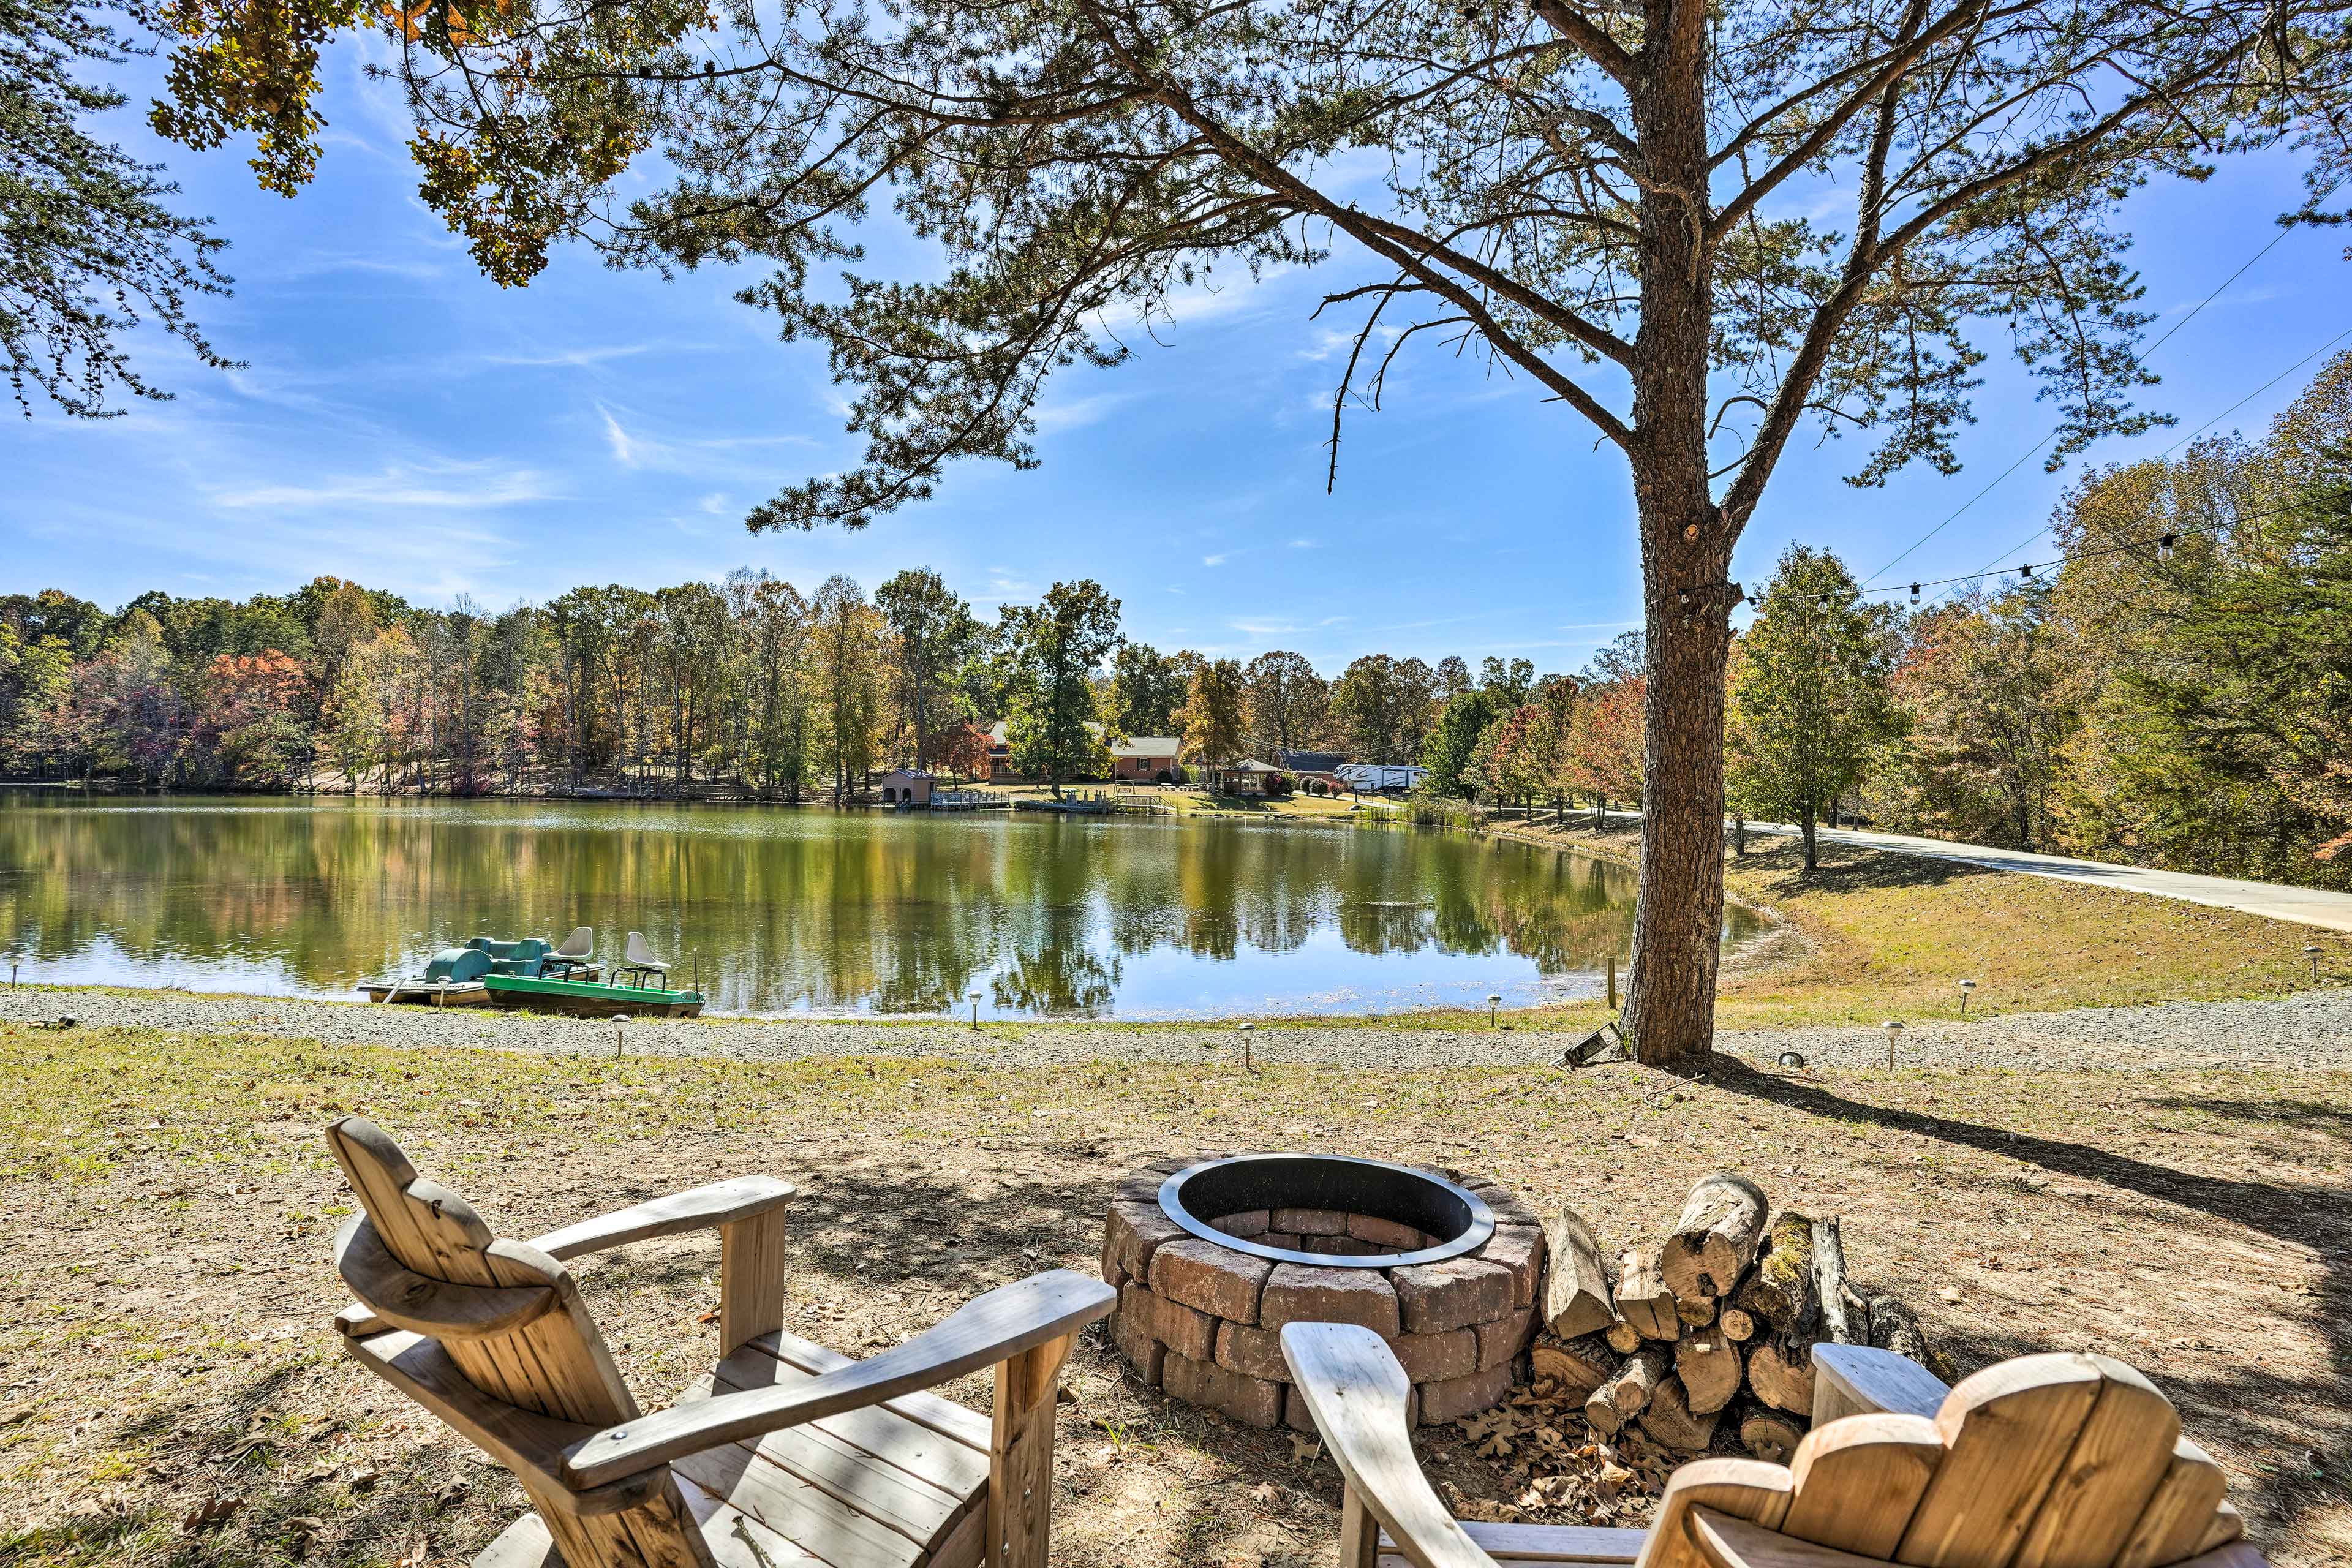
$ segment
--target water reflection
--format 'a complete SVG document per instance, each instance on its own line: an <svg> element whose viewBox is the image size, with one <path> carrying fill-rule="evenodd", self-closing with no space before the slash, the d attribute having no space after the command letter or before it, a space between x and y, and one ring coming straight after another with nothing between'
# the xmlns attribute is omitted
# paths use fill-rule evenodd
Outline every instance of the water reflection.
<svg viewBox="0 0 2352 1568"><path fill-rule="evenodd" d="M32 978L346 995L359 978L415 968L436 948L477 933L560 933L589 923L608 953L633 927L700 979L716 1009L767 1013L929 1013L961 1009L973 990L998 1014L1171 1016L1479 1004L1492 992L1517 1005L1588 992L1601 963L1630 942L1633 879L1622 868L1524 846L1427 832L1143 819L1103 820L520 803L71 801L20 794L0 797L0 931L26 953ZM1737 914L1727 940L1749 934Z"/></svg>

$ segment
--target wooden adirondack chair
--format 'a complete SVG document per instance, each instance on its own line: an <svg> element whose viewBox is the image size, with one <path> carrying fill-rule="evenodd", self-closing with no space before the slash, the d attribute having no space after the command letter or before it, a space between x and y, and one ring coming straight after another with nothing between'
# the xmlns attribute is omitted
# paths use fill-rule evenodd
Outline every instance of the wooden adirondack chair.
<svg viewBox="0 0 2352 1568"><path fill-rule="evenodd" d="M1949 1389L1922 1368L1891 1352L1848 1346L1816 1346L1816 1423L1785 1468L1748 1458L1700 1458L1674 1472L1649 1531L1456 1522L1432 1489L1414 1459L1404 1415L1409 1381L1381 1338L1361 1327L1313 1323L1284 1327L1281 1344L1297 1385L1345 1478L1340 1568L1528 1568L1534 1564L1633 1564L1639 1568L2265 1568L2226 1501L2219 1466L2179 1433L2179 1418L2158 1391L2131 1367L2102 1356L2045 1353L1999 1363Z"/></svg>
<svg viewBox="0 0 2352 1568"><path fill-rule="evenodd" d="M336 1238L337 1269L357 1300L335 1320L347 1352L513 1472L534 1506L474 1560L476 1568L776 1568L813 1562L836 1568L1043 1568L1047 1557L1056 1378L1076 1331L1111 1310L1116 1297L1101 1281L1066 1269L1045 1272L977 1298L919 1337L856 1363L783 1331L783 1205L794 1189L766 1175L721 1182L565 1227L526 1243L498 1239L465 1199L418 1174L395 1144L371 1121L347 1116L328 1128L329 1141L363 1208ZM640 1240L708 1227L720 1231L720 1363L669 1409L646 1415L622 1380L563 1261ZM993 1363L996 1381L993 1421L921 1390Z"/></svg>

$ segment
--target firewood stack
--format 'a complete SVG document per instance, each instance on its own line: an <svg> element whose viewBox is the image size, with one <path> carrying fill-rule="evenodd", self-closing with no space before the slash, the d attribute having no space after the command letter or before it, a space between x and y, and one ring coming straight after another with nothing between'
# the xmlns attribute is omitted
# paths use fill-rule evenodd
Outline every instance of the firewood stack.
<svg viewBox="0 0 2352 1568"><path fill-rule="evenodd" d="M1847 1278L1839 1220L1771 1209L1763 1190L1744 1175L1717 1172L1697 1184L1667 1236L1625 1247L1611 1265L1584 1221L1566 1209L1546 1226L1549 1252L1540 1306L1549 1328L1531 1349L1532 1373L1540 1394L1549 1383L1557 1397L1583 1393L1585 1419L1604 1438L1635 1427L1660 1447L1689 1454L1737 1445L1761 1458L1784 1463L1809 1426L1814 1386L1810 1346L1822 1342L1871 1344L1909 1356L1950 1379L1950 1367L1928 1350L1916 1316L1894 1297L1864 1297Z"/></svg>

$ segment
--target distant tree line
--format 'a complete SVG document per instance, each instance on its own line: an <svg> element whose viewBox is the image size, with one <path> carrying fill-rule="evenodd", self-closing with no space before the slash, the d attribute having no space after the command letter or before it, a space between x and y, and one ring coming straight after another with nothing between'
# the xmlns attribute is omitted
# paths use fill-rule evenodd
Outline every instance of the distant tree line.
<svg viewBox="0 0 2352 1568"><path fill-rule="evenodd" d="M847 794L877 769L915 764L970 777L987 768L985 725L1003 720L1015 769L1055 784L1108 771L1107 742L1137 735L1177 737L1186 761L1213 765L1307 750L1394 764L1444 752L1441 789L1500 793L1503 775L1478 772L1467 749L1490 717L1530 700L1538 689L1528 663L1488 658L1476 677L1466 660L1364 656L1328 679L1299 652L1275 650L1245 661L1158 648L1121 635L1119 602L1090 580L1054 585L1036 605L1005 605L990 620L930 570L903 571L870 593L840 575L809 592L748 568L724 579L650 590L610 584L493 612L463 596L439 609L334 578L241 602L146 593L114 612L56 590L0 597L0 776L107 781L140 787L478 795L506 793L743 794L792 800ZM1621 663L1635 684L1612 709L1612 763L1576 786L1632 797L1639 782L1639 657L1619 651L1576 680L1544 683L1561 714L1568 693L1605 689Z"/></svg>

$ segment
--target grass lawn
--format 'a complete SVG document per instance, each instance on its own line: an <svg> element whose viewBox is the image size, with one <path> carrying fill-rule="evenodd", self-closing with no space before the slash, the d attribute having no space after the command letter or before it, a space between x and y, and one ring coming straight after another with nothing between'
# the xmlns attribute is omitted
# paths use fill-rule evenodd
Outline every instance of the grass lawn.
<svg viewBox="0 0 2352 1568"><path fill-rule="evenodd" d="M2352 969L2352 935L2158 897L1831 844L1821 845L1819 869L1807 874L1794 841L1751 836L1749 855L1726 860L1730 895L1780 918L1786 930L1769 962L1729 965L1721 983L1717 1021L1727 1028L1851 1024L1956 1016L1962 977L1977 980L1969 1016L2283 995L2311 984L2306 943L2321 947L2323 973L2338 984ZM1559 828L1507 826L1507 837L1632 861L1639 831L1630 824ZM1562 1024L1600 1017L1601 1008L1557 1009Z"/></svg>
<svg viewBox="0 0 2352 1568"><path fill-rule="evenodd" d="M1753 1173L1782 1204L1843 1216L1856 1279L1906 1299L1964 1370L2022 1351L2074 1347L2116 1353L2156 1378L2227 1469L2257 1542L2290 1568L2352 1558L2352 1074L1721 1073L1701 1084L1632 1068L1415 1072L1118 1065L1034 1071L890 1059L586 1062L467 1050L334 1049L263 1037L0 1027L0 1058L14 1100L0 1138L8 1311L0 1332L0 1564L435 1564L463 1560L522 1505L506 1476L338 1354L327 1318L343 1301L327 1255L347 1200L318 1131L334 1113L364 1110L513 1237L726 1174L765 1170L795 1182L792 1325L855 1355L894 1342L978 1291L1047 1266L1093 1267L1112 1185L1146 1155L1247 1146L1311 1147L1492 1172L1540 1208L1571 1203L1612 1243L1664 1225L1696 1176L1724 1165ZM1055 1561L1139 1568L1328 1564L1337 1538L1337 1471L1286 1433L1248 1433L1141 1387L1092 1330L1074 1359L1059 1424ZM678 1237L583 1267L587 1290L626 1374L652 1405L698 1373L714 1350L715 1248ZM1639 1523L1647 1500L1541 1485L1564 1460L1557 1446L1484 1456L1458 1427L1423 1432L1422 1455L1461 1510ZM989 1392L977 1376L947 1391L982 1409Z"/></svg>

